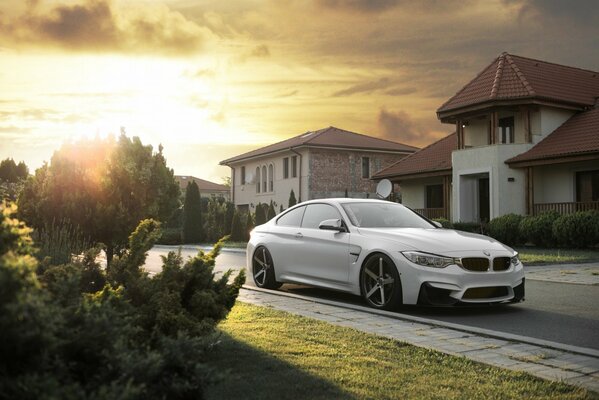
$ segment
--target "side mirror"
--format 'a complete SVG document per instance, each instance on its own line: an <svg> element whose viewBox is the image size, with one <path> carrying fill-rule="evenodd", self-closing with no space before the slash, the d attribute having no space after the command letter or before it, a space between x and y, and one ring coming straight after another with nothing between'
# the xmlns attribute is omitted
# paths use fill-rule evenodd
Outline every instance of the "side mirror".
<svg viewBox="0 0 599 400"><path fill-rule="evenodd" d="M346 229L343 224L341 220L342 219L328 219L330 220L325 220L319 223L319 229L324 230L328 230L340 232L346 232Z"/></svg>
<svg viewBox="0 0 599 400"><path fill-rule="evenodd" d="M441 223L437 221L430 221L438 228L443 228L443 227Z"/></svg>

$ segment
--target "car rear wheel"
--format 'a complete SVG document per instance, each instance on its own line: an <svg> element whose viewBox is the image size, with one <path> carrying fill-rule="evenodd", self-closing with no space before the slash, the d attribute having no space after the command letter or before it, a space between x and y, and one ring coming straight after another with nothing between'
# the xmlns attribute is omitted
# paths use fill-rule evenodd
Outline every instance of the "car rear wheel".
<svg viewBox="0 0 599 400"><path fill-rule="evenodd" d="M261 288L272 289L276 289L280 287L282 283L276 282L273 259L269 251L263 246L259 246L254 253L252 263L252 271L253 279L256 285Z"/></svg>
<svg viewBox="0 0 599 400"><path fill-rule="evenodd" d="M369 306L379 309L390 310L398 308L402 303L402 292L400 278L396 267L392 260L387 256L383 254L374 254L367 259L363 266L360 276L360 280L362 296Z"/></svg>

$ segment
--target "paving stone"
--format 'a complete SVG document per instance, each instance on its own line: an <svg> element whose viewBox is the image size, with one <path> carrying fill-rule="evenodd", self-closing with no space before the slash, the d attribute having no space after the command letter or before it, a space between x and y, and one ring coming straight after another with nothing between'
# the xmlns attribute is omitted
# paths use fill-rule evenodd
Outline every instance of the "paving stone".
<svg viewBox="0 0 599 400"><path fill-rule="evenodd" d="M594 378L596 377L585 375L587 376L582 376L569 378L565 380L568 383L583 387L599 393L599 378Z"/></svg>
<svg viewBox="0 0 599 400"><path fill-rule="evenodd" d="M545 379L554 380L566 380L571 378L584 376L583 374L573 371L561 370L563 369L549 367L545 367L545 368L535 372L534 375L541 377Z"/></svg>

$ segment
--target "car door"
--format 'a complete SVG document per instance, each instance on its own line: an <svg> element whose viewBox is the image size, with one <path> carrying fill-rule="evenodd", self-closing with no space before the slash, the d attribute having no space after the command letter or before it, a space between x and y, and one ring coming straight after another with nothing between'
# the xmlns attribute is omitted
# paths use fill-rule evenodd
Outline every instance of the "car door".
<svg viewBox="0 0 599 400"><path fill-rule="evenodd" d="M303 216L301 227L299 231L302 253L301 257L294 261L294 265L298 265L297 274L310 279L342 283L347 283L349 272L349 233L318 229L320 224L323 220L334 219L342 219L341 215L335 207L329 204L321 203L315 203L306 205L306 210Z"/></svg>
<svg viewBox="0 0 599 400"><path fill-rule="evenodd" d="M306 208L304 205L290 210L278 217L274 225L269 231L269 238L267 246L272 255L276 273L278 277L286 278L291 272L295 270L294 265L295 260L301 258L302 248L301 235L299 234L301 222Z"/></svg>

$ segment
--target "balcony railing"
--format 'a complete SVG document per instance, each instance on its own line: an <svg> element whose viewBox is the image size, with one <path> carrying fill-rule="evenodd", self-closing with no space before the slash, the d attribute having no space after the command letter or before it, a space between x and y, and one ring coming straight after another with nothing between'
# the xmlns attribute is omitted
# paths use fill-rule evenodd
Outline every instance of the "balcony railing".
<svg viewBox="0 0 599 400"><path fill-rule="evenodd" d="M421 209L414 209L414 211L430 219L443 218L448 219L444 208L423 208Z"/></svg>
<svg viewBox="0 0 599 400"><path fill-rule="evenodd" d="M534 204L534 215L540 214L544 212L552 211L556 211L561 214L568 214L580 211L599 210L599 201L595 201L591 202L571 202L549 203Z"/></svg>

